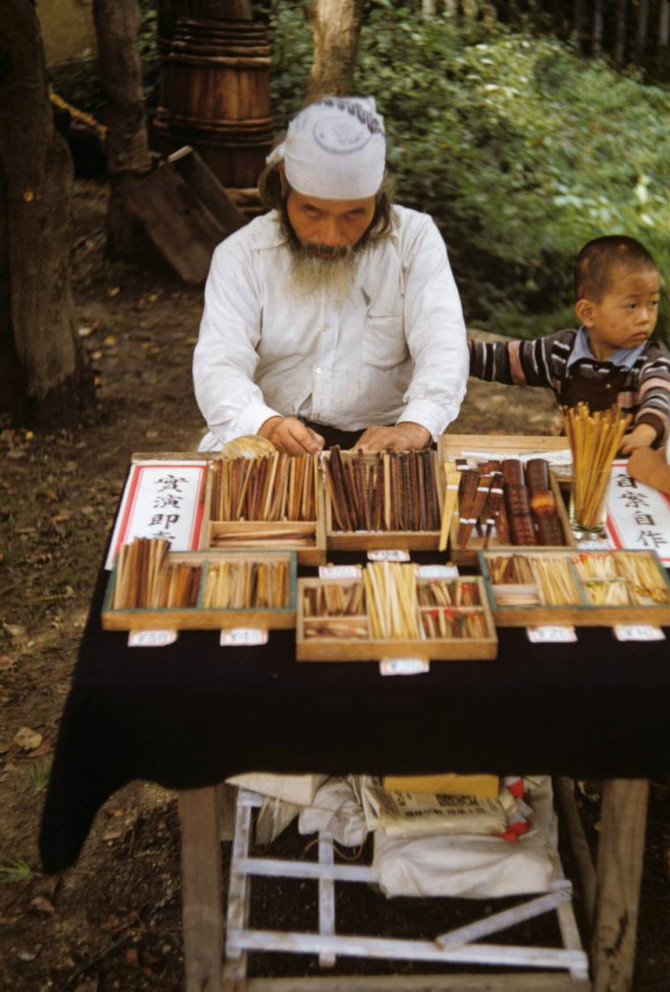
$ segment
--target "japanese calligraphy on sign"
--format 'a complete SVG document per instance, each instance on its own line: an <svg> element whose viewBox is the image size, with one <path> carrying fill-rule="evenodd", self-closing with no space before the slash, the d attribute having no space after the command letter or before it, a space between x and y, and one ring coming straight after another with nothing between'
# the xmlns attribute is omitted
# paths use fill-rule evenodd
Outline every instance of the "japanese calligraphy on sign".
<svg viewBox="0 0 670 992"><path fill-rule="evenodd" d="M670 566L670 498L653 488L640 483L626 474L626 461L616 461L613 466L608 496L608 509L607 528L610 539L617 549L653 549L666 567Z"/></svg>
<svg viewBox="0 0 670 992"><path fill-rule="evenodd" d="M173 551L195 550L199 546L204 507L204 494L207 468L205 461L174 461L168 462L144 461L133 464L126 484L111 543L105 568L112 569L120 544L128 543L138 537L167 539Z"/></svg>

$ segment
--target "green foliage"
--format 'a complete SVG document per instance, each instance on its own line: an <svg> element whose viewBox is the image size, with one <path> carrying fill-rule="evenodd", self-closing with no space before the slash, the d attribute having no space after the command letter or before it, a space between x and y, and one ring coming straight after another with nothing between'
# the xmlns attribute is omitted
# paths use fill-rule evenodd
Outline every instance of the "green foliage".
<svg viewBox="0 0 670 992"><path fill-rule="evenodd" d="M0 883L9 883L24 882L30 879L33 873L27 862L22 857L9 857L0 863Z"/></svg>
<svg viewBox="0 0 670 992"><path fill-rule="evenodd" d="M643 85L635 74L618 75L605 62L580 60L567 45L551 38L531 38L489 23L472 22L464 29L444 16L423 22L414 10L404 10L385 0L369 3L359 51L355 91L374 96L386 120L389 142L388 161L396 181L397 201L431 213L445 235L468 321L504 333L532 337L572 324L572 260L585 241L602 234L623 233L640 239L654 255L665 275L670 264L670 93L660 88ZM273 94L277 119L284 123L300 106L304 95L312 47L300 4L273 3L269 15L274 61ZM666 341L670 340L670 301L665 287L659 323Z"/></svg>

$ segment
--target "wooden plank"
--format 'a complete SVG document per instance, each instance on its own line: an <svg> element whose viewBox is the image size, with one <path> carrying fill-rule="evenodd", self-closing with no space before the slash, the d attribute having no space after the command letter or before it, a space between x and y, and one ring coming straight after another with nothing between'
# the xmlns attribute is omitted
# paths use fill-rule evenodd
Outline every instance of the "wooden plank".
<svg viewBox="0 0 670 992"><path fill-rule="evenodd" d="M508 928L526 920L534 918L557 908L560 903L569 902L572 894L570 886L539 896L518 905L482 918L474 922L454 929L438 936L435 941L439 947L450 947L472 942L481 938ZM586 955L583 962L586 963Z"/></svg>
<svg viewBox="0 0 670 992"><path fill-rule="evenodd" d="M247 219L231 199L214 174L191 146L185 146L169 156L168 160L174 167L212 215L227 236L247 224Z"/></svg>
<svg viewBox="0 0 670 992"><path fill-rule="evenodd" d="M153 244L186 283L194 286L201 285L207 277L213 251L225 236L225 231L170 163L165 163L144 179L129 188L129 197L132 208Z"/></svg>
<svg viewBox="0 0 670 992"><path fill-rule="evenodd" d="M592 938L595 919L596 893L596 874L574 795L574 781L568 778L559 777L554 780L555 795L561 816L561 825L565 828L572 855L575 863L584 910L583 914L589 940Z"/></svg>
<svg viewBox="0 0 670 992"><path fill-rule="evenodd" d="M327 976L276 978L255 978L248 981L246 988L248 992L589 992L591 986L589 980L573 981L569 975L555 974L541 974L523 972L517 973L475 975L469 974L404 975L400 976Z"/></svg>
<svg viewBox="0 0 670 992"><path fill-rule="evenodd" d="M329 936L335 934L335 888L333 879L320 876L319 881L319 933ZM334 852L332 835L322 831L319 835L318 852L320 865L329 866L334 865ZM320 967L331 967L335 965L336 955L328 953L319 954Z"/></svg>
<svg viewBox="0 0 670 992"><path fill-rule="evenodd" d="M220 837L221 841L232 841L234 834L235 812L236 797L238 792L237 788L224 782L218 787L220 795L219 797L220 807Z"/></svg>
<svg viewBox="0 0 670 992"><path fill-rule="evenodd" d="M629 992L632 986L640 884L643 860L649 782L644 779L610 779L605 782L603 795L597 865L597 904L595 933L592 945L593 979L593 992Z"/></svg>
<svg viewBox="0 0 670 992"><path fill-rule="evenodd" d="M215 786L201 789L180 791L179 796L181 835L182 898L186 992L222 992L223 924L221 855L219 837L219 813L217 791Z"/></svg>

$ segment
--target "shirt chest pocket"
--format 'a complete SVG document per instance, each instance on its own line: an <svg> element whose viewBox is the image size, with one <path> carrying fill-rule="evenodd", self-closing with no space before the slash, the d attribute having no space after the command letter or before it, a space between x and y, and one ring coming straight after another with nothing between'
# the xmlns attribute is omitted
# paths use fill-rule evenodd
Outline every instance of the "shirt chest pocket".
<svg viewBox="0 0 670 992"><path fill-rule="evenodd" d="M405 361L408 357L408 350L404 332L404 319L402 313L382 315L367 315L366 319L363 342L363 361L368 364L381 369L389 369Z"/></svg>

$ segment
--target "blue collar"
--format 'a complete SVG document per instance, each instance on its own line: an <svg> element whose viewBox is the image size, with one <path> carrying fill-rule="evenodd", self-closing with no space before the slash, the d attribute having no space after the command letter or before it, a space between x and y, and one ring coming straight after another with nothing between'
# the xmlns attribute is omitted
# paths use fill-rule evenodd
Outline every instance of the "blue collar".
<svg viewBox="0 0 670 992"><path fill-rule="evenodd" d="M603 364L596 359L590 348L586 329L582 326L576 336L572 352L567 362L566 370L570 369L573 364L582 359L586 359ZM630 370L645 348L647 341L633 349L620 349L613 353L605 362Z"/></svg>

